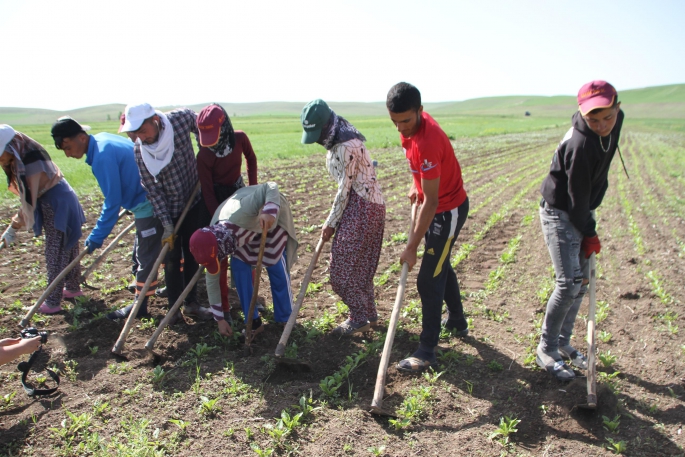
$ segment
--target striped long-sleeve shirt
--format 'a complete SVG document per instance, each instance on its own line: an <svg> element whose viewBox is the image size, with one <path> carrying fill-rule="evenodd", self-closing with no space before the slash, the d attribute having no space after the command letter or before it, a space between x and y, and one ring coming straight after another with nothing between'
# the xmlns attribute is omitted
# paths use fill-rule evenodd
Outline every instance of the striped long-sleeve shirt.
<svg viewBox="0 0 685 457"><path fill-rule="evenodd" d="M242 261L251 265L256 265L258 260L258 255L261 242L261 234L241 227L226 220L217 222L233 232L235 245L226 250ZM284 228L276 224L272 228L267 234L267 238L262 262L265 267L269 267L277 264L284 252L287 242L288 234ZM269 202L262 208L262 213L270 215L277 219L280 207L276 203ZM211 308L214 318L218 321L224 319L221 301L218 299L218 303L211 303ZM220 297L218 290L213 290L219 287L218 283L208 281L207 285L210 302L215 300L210 299L213 297Z"/></svg>

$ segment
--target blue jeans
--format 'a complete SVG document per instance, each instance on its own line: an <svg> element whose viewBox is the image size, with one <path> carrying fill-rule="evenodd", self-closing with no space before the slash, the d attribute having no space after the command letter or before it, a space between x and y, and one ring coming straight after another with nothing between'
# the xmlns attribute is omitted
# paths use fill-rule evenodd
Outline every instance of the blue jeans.
<svg viewBox="0 0 685 457"><path fill-rule="evenodd" d="M569 344L576 318L583 298L588 288L587 284L583 284L583 279L589 279L589 262L581 248L583 235L570 221L568 213L550 206L544 201L540 208L540 218L544 237L554 266L556 281L556 286L548 302L542 328L540 347L544 352L556 352L558 348Z"/></svg>
<svg viewBox="0 0 685 457"><path fill-rule="evenodd" d="M284 251L277 264L265 268L268 274L271 287L272 297L274 305L274 318L276 322L287 322L291 314L293 299L290 281L290 276L286 266L286 255ZM246 263L234 256L231 256L231 270L234 277L239 298L246 322L248 317L249 307L253 293L253 285L252 266ZM253 319L257 319L259 316L256 305L253 314Z"/></svg>

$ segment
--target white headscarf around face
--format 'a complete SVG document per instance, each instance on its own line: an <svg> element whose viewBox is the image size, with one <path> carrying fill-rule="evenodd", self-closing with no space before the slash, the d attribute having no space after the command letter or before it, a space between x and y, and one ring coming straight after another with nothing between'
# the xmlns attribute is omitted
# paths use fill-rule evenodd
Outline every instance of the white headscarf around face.
<svg viewBox="0 0 685 457"><path fill-rule="evenodd" d="M160 119L163 125L159 129L159 137L157 142L148 145L142 143L139 138L135 141L140 145L141 149L142 158L148 170L155 178L160 173L162 169L168 165L172 158L174 153L174 134L173 127L164 113L156 110L156 114Z"/></svg>

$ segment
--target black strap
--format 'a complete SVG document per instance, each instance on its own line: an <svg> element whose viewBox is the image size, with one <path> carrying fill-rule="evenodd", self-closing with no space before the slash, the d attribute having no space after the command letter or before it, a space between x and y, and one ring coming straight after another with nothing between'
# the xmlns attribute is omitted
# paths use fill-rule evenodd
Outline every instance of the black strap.
<svg viewBox="0 0 685 457"><path fill-rule="evenodd" d="M23 373L22 375L21 382L24 389L29 397L49 395L57 391L60 381L59 375L46 367L46 370L56 385L54 388L46 389L35 389L31 384L27 384L26 380L29 372L36 360L39 354L42 350L42 346L37 351L33 352L28 361L29 362L21 362L18 366L18 370Z"/></svg>

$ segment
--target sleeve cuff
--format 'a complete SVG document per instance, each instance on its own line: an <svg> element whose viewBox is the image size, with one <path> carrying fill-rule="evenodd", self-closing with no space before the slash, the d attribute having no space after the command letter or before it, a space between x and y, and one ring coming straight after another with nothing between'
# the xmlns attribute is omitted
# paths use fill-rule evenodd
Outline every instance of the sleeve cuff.
<svg viewBox="0 0 685 457"><path fill-rule="evenodd" d="M271 202L267 202L264 206L262 210L262 213L277 217L280 206L275 203Z"/></svg>
<svg viewBox="0 0 685 457"><path fill-rule="evenodd" d="M211 305L211 311L213 315L215 321L222 321L224 320L224 316L222 306L221 304L213 304L215 305Z"/></svg>

